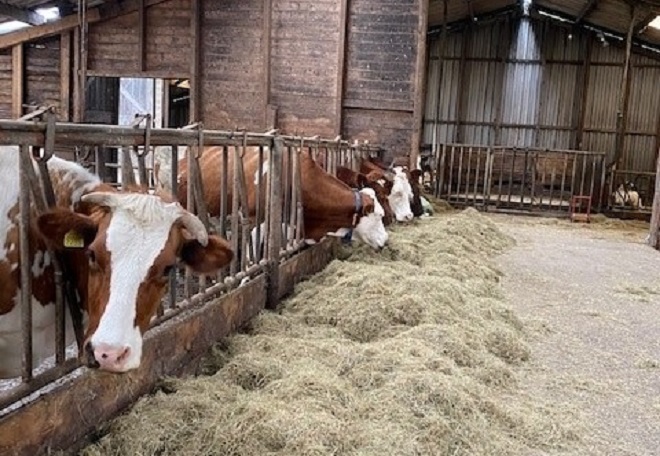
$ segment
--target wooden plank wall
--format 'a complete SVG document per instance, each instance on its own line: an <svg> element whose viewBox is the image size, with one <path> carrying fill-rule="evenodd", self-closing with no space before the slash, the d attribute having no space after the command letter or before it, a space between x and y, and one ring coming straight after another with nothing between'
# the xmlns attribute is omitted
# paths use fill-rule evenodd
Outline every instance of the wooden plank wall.
<svg viewBox="0 0 660 456"><path fill-rule="evenodd" d="M140 39L139 14L136 12L114 18L110 20L89 25L88 75L104 76L145 77L187 77L190 68L191 46L190 19L191 15L190 0L171 0L146 8L145 60L144 67L140 69Z"/></svg>
<svg viewBox="0 0 660 456"><path fill-rule="evenodd" d="M271 79L271 102L278 108L278 127L287 132L331 137L339 133L339 105L341 73L339 69L340 55L343 51L341 40L343 19L342 0L273 0Z"/></svg>
<svg viewBox="0 0 660 456"><path fill-rule="evenodd" d="M264 48L267 44L263 37L264 2L259 0L205 0L202 5L202 53L201 57L202 79L202 118L205 125L211 128L244 128L252 130L264 130L264 113L266 102L263 88L264 58Z"/></svg>
<svg viewBox="0 0 660 456"><path fill-rule="evenodd" d="M379 0L352 0L349 4L349 26L347 38L346 80L344 88L343 113L343 135L353 139L368 140L385 145L387 157L410 154L412 136L417 47L418 12L420 8L420 0L409 0L385 3Z"/></svg>
<svg viewBox="0 0 660 456"><path fill-rule="evenodd" d="M12 53L11 49L6 49L4 50L0 50L0 118L11 118L12 108Z"/></svg>
<svg viewBox="0 0 660 456"><path fill-rule="evenodd" d="M25 71L23 103L34 107L51 104L59 108L61 103L60 86L60 37L56 36L29 43L24 45L24 59Z"/></svg>
<svg viewBox="0 0 660 456"><path fill-rule="evenodd" d="M424 0L198 0L200 9L198 82L201 119L208 128L264 130L269 124L269 105L277 109L277 127L284 133L330 136L339 134L348 139L368 140L384 145L389 156L409 154L413 135L418 31ZM166 0L148 7L145 14L134 12L89 25L86 76L191 78L193 65L193 0ZM75 46L68 52L58 49L60 36L39 42L45 49L26 42L24 59L28 69L22 98L30 103L61 102L59 92L76 91L77 84L67 88L67 83L73 81L72 62L58 75L57 57L67 55L74 60ZM0 52L0 85L11 85L11 48ZM12 110L11 90L1 90L0 95L0 113ZM67 112L64 118L73 118L74 107L67 97L63 106Z"/></svg>

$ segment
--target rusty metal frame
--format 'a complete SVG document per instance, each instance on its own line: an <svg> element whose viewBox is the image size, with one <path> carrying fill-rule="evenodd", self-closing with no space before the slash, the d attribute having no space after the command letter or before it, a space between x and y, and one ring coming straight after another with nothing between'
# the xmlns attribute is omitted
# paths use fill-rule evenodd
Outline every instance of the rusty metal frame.
<svg viewBox="0 0 660 456"><path fill-rule="evenodd" d="M433 156L435 171L434 196L447 200L455 206L473 206L485 211L509 211L563 215L569 215L572 195L587 195L597 202L594 206L594 210L602 210L603 203L602 195L605 187L604 170L605 153L585 151L557 150L529 147L492 146L450 143L440 145Z"/></svg>
<svg viewBox="0 0 660 456"><path fill-rule="evenodd" d="M275 306L280 296L280 265L305 249L301 179L299 154L324 151L333 158L325 162L333 171L338 165L357 164L360 157L381 155L382 151L378 146L350 142L339 137L334 139L281 135L276 131L261 133L213 130L205 130L201 122L179 129L151 129L150 116L138 116L133 125L127 127L89 124L57 123L52 116L46 122L33 115L30 120L0 121L0 144L21 146L21 240L30 240L27 231L31 215L27 209L32 204L44 208L51 204L29 198L37 184L30 186L30 161L29 148L45 147L44 161L59 148L77 147L96 152L94 159L97 173L105 165L99 152L104 147L137 148L139 157L137 167L143 189L151 191L144 159L151 147L162 146L171 148L173 196L177 199L178 185L179 146L187 146L186 158L190 172L188 208L197 214L210 231L214 229L208 218L199 163L199 154L204 147L219 146L223 148L224 177L221 187L221 204L219 234L226 237L243 252L230 275L225 270L213 277L201 278L197 287L188 286L189 282L183 279L186 274L174 268L170 276L170 291L165 297L150 327L158 327L191 309L201 307L237 288L246 280L265 275L268 284L267 299L269 307ZM26 356L22 384L0 397L0 421L5 409L79 367L77 358L65 358L63 324L57 334L56 365L37 375L32 375L31 357ZM256 222L251 222L247 209L246 179L240 158L246 147L258 147L260 170L268 159L268 179L263 179L261 172L257 173L258 192L264 194L265 206L258 197ZM229 154L236 154L234 180L233 201L228 201L227 167ZM31 287L27 286L21 302L26 308L24 326L31 326L30 301ZM292 242L282 242L282 222L292 227ZM22 276L28 285L31 278L28 261L22 263ZM227 234L226 221L230 215L237 215L231 230ZM250 228L257 229L257 238L266 242L251 243ZM31 351L30 331L25 331L26 353ZM22 243L22 258L29 258L29 243ZM278 176L289 175L287 189L282 186ZM59 318L64 318L64 310L60 302L57 313ZM126 167L126 175L134 176L135 167ZM284 212L284 196L289 195L288 210ZM56 280L63 278L61 271Z"/></svg>

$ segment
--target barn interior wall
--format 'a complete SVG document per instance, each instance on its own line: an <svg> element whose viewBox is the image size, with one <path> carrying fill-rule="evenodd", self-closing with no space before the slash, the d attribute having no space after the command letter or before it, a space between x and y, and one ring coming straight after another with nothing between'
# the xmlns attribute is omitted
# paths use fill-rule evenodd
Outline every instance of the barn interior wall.
<svg viewBox="0 0 660 456"><path fill-rule="evenodd" d="M167 0L148 2L144 14L134 11L89 24L85 73L88 78L109 77L188 78L197 83L199 106L194 107L207 128L238 128L260 131L270 126L270 108L276 108L277 126L282 132L331 137L339 134L351 140L367 140L384 146L387 156L410 154L413 143L415 104L420 89L416 69L420 64L418 41L424 36L419 13L425 11L423 0L411 0L384 3L377 0ZM61 35L67 37L67 43L59 50L60 35L22 44L24 65L22 100L31 104L54 103L63 109L62 120L80 119L78 89L74 66L77 61L77 30L68 30ZM7 86L0 93L0 115L14 118L16 97L11 94L15 75L12 65L12 48L0 50L0 86ZM194 7L198 3L200 8L199 45L195 53ZM58 62L68 52L68 66ZM198 58L200 70L193 69Z"/></svg>
<svg viewBox="0 0 660 456"><path fill-rule="evenodd" d="M509 17L489 24L476 25L447 36L442 67L440 61L442 36L434 36L430 44L430 58L427 76L427 93L424 121L424 143L431 146L435 135L437 143L453 142L490 145L531 146L559 149L574 149L607 152L609 161L614 159L617 117L626 50L613 44L605 46L590 33L567 29L545 20ZM660 144L660 61L633 53L630 74L631 87L623 153L619 168L638 171L654 170L657 151Z"/></svg>
<svg viewBox="0 0 660 456"><path fill-rule="evenodd" d="M0 118L12 118L12 49L5 49L0 51Z"/></svg>
<svg viewBox="0 0 660 456"><path fill-rule="evenodd" d="M88 39L88 75L111 76L178 77L189 75L191 55L189 51L192 45L190 27L191 13L190 0L170 0L146 7L145 24L144 52L140 48L140 38L139 13L135 12L90 25Z"/></svg>
<svg viewBox="0 0 660 456"><path fill-rule="evenodd" d="M329 137L337 135L340 130L339 119L339 85L341 81L340 62L343 52L341 41L344 10L341 0L272 0L272 28L271 85L270 102L277 107L278 127L285 132L324 136Z"/></svg>
<svg viewBox="0 0 660 456"><path fill-rule="evenodd" d="M200 101L202 108L202 116L205 126L212 128L242 128L258 131L264 129L264 111L266 104L264 89L264 48L267 44L263 29L265 2L258 0L204 0L202 4L201 51L202 96Z"/></svg>
<svg viewBox="0 0 660 456"><path fill-rule="evenodd" d="M416 65L418 37L417 33L420 7L420 0L383 3L377 0L353 0L349 3L346 57L346 75L343 94L343 135L352 139L367 140L384 145L386 157L406 155L410 153L412 144Z"/></svg>

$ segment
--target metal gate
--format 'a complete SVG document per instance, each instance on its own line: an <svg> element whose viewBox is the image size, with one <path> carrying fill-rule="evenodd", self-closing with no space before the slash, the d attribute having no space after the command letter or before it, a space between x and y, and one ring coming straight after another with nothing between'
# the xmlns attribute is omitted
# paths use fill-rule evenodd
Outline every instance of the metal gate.
<svg viewBox="0 0 660 456"><path fill-rule="evenodd" d="M538 212L560 214L569 214L572 196L590 196L593 210L599 210L604 202L605 176L604 153L580 151L453 144L441 145L432 158L431 168L435 170L434 195L456 206L472 206L484 210Z"/></svg>

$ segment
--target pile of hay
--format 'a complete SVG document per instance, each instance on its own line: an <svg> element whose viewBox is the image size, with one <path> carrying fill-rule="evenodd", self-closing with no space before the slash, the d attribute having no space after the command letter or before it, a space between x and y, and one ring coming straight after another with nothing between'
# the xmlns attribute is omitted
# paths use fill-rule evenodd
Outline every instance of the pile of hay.
<svg viewBox="0 0 660 456"><path fill-rule="evenodd" d="M522 325L504 304L498 285L500 274L486 258L513 244L487 219L471 208L458 214L432 218L412 226L394 228L390 247L379 253L363 247L344 248L326 270L298 286L294 296L283 303L279 313L264 312L244 334L236 335L214 350L205 362L212 375L185 380L168 380L166 388L142 400L128 413L109 425L100 441L82 451L83 455L394 455L490 455L525 454L529 448L551 449L563 447L577 438L569 419L558 411L518 393L515 369L529 358Z"/></svg>

